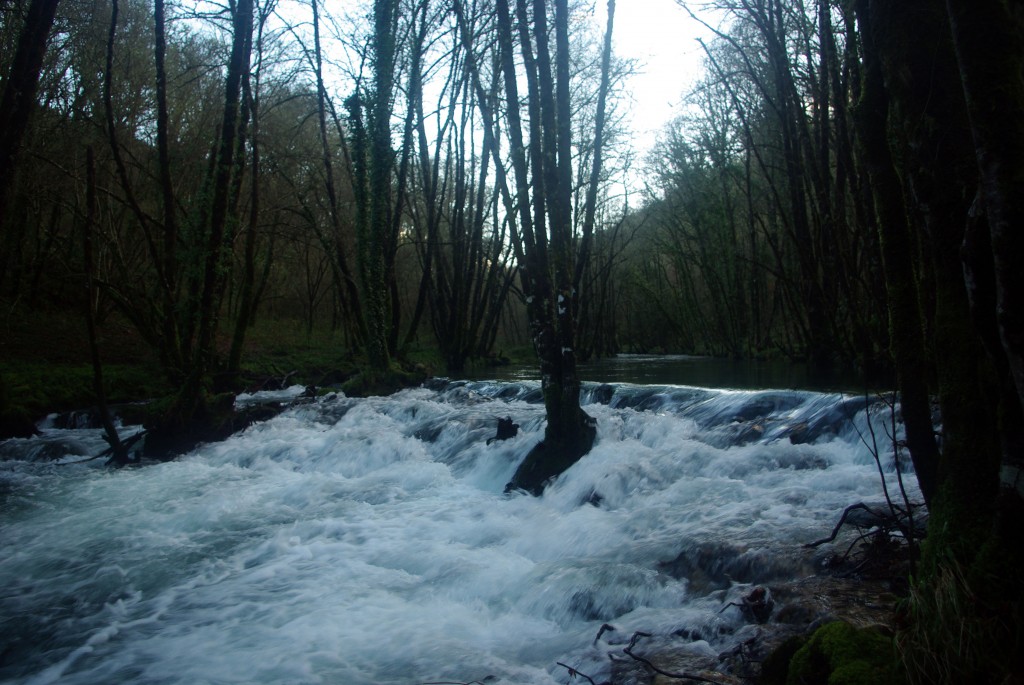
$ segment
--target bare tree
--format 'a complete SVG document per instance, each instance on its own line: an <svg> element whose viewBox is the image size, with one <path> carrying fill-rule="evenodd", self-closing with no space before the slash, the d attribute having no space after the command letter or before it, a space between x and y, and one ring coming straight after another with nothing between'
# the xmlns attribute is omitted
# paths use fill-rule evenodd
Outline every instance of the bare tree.
<svg viewBox="0 0 1024 685"><path fill-rule="evenodd" d="M581 256L573 240L572 201L573 188L570 89L569 10L567 0L556 0L553 15L554 50L551 49L548 10L543 0L518 0L514 15L507 0L496 0L494 9L497 44L495 59L504 82L504 130L510 142L511 181L496 144L499 134L494 104L488 97L480 70L481 56L474 52L473 26L462 2L455 0L454 5L489 144L505 211L514 228L510 234L520 272L534 348L539 360L547 423L544 438L521 463L508 486L540 494L548 480L565 471L591 449L596 433L595 422L580 406L576 350L577 277ZM520 114L519 78L526 82L526 118ZM608 3L608 33L612 28L615 4ZM600 170L600 145L595 146L593 165ZM607 88L607 69L602 73L602 89ZM600 112L596 119L599 127L605 116ZM523 71L517 69L517 48ZM591 201L597 193L586 194Z"/></svg>
<svg viewBox="0 0 1024 685"><path fill-rule="evenodd" d="M415 133L417 152L415 199L408 208L414 229L423 274L409 335L413 335L418 314L426 309L448 373L462 372L468 360L487 355L495 337L501 312L517 271L510 265L511 251L507 238L507 222L496 217L497 192L491 180L491 157L487 141L480 143L476 123L476 95L464 61L460 55L457 30L439 21L429 1L418 2L410 53L408 99L415 112ZM436 70L424 74L427 61L438 55L433 65L446 65L439 95L428 116L424 102L424 79ZM428 43L428 31L435 29L441 35ZM496 86L492 78L489 97ZM428 134L428 121L434 129Z"/></svg>

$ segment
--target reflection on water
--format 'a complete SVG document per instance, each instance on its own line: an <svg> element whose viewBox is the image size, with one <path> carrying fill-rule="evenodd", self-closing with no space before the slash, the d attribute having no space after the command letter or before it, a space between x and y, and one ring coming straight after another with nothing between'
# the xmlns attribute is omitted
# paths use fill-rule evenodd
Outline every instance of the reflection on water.
<svg viewBox="0 0 1024 685"><path fill-rule="evenodd" d="M807 364L781 361L736 360L692 355L655 355L624 354L611 358L600 359L580 364L581 380L602 383L619 383L681 385L714 388L741 389L798 389L863 393L866 385L863 379L851 369L812 370ZM536 363L478 369L466 375L467 378L521 381L538 379L539 375ZM870 387L877 388L880 384L874 381ZM881 383L881 387L888 387L892 384Z"/></svg>

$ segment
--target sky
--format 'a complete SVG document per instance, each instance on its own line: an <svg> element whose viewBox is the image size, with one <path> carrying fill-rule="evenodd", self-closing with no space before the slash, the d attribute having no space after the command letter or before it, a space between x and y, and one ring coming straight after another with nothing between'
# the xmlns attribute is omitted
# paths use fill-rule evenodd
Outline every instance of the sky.
<svg viewBox="0 0 1024 685"><path fill-rule="evenodd" d="M709 38L710 31L690 17L677 0L617 0L612 49L618 57L635 59L639 63L638 72L628 80L627 87L633 105L626 118L631 125L634 155L633 175L642 174L643 162L664 126L680 113L683 96L701 74L703 51L697 41L698 37ZM594 8L593 20L599 35L603 35L606 24L607 0L593 0ZM333 7L346 7L350 12L368 4L368 0L328 0ZM635 178L627 183L635 189L643 186ZM691 6L697 13L699 2L691 2Z"/></svg>
<svg viewBox="0 0 1024 685"><path fill-rule="evenodd" d="M636 150L641 159L653 145L661 128L680 112L680 103L685 92L700 74L703 52L696 39L701 36L707 37L708 31L691 17L675 0L620 0L616 5L615 23L613 31L613 50L620 57L638 59L642 65L639 73L630 80L628 88L632 91L634 103L630 116L635 136ZM595 9L596 19L602 26L606 18L605 2L597 0Z"/></svg>

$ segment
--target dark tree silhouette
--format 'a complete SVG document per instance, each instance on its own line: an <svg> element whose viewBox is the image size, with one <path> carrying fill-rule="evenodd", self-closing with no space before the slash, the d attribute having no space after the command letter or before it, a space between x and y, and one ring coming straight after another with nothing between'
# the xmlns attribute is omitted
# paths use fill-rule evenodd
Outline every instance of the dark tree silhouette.
<svg viewBox="0 0 1024 685"><path fill-rule="evenodd" d="M562 473L590 450L596 435L594 420L581 409L576 347L577 277L589 247L589 237L583 241L584 253L580 254L573 239L572 202L573 188L568 24L569 12L566 0L554 2L554 51L549 44L548 8L542 0L519 0L514 15L507 0L497 0L495 5L497 61L503 79L507 134L509 139L514 189L510 187L497 144L497 131L493 105L483 84L470 23L461 1L454 4L492 155L506 213L515 226L511 235L525 296L533 346L538 355L547 422L544 439L523 460L508 487L539 494L550 479ZM525 122L519 111L519 77L523 76L527 89ZM608 3L608 32L612 32L614 1ZM593 164L600 170L601 143L595 147ZM601 90L607 91L608 68L603 69ZM603 127L604 113L599 111L596 121ZM517 47L523 70L517 69ZM597 193L587 193L588 201L593 201ZM597 130L594 140L601 141L601 130Z"/></svg>

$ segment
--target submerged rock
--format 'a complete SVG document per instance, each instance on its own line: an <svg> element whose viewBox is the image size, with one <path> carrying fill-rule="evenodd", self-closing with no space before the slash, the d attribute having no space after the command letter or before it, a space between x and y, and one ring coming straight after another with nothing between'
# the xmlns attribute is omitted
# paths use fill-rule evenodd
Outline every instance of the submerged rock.
<svg viewBox="0 0 1024 685"><path fill-rule="evenodd" d="M766 622L759 623L754 620L728 636L732 646L715 653L707 640L717 641L703 630L678 630L671 634L645 636L628 655L621 647L625 639L606 639L607 644L619 647L612 655L610 685L664 685L681 681L659 673L641 660L645 660L660 671L677 675L693 674L711 682L737 684L786 683L792 660L805 676L807 659L795 660L795 656L813 642L818 653L822 645L831 641L830 632L841 633L843 638L854 636L848 643L862 645L872 678L844 682L885 683L888 676L878 654L886 649L884 642L898 597L889 592L886 583L823 575L800 578L770 584L777 608ZM824 682L837 668L854 669L864 665L843 666L838 658L835 667L828 667L825 679L796 682ZM816 631L824 626L821 638Z"/></svg>
<svg viewBox="0 0 1024 685"><path fill-rule="evenodd" d="M760 584L783 578L789 578L809 571L810 565L807 560L797 557L784 557L765 549L750 549L718 542L706 542L686 547L673 560L659 563L659 570L675 578L688 580L688 590L695 594L706 594L712 591L724 589L735 583Z"/></svg>
<svg viewBox="0 0 1024 685"><path fill-rule="evenodd" d="M519 424L513 423L511 416L498 419L496 435L486 441L486 445L490 445L493 441L501 441L513 438L518 434Z"/></svg>

